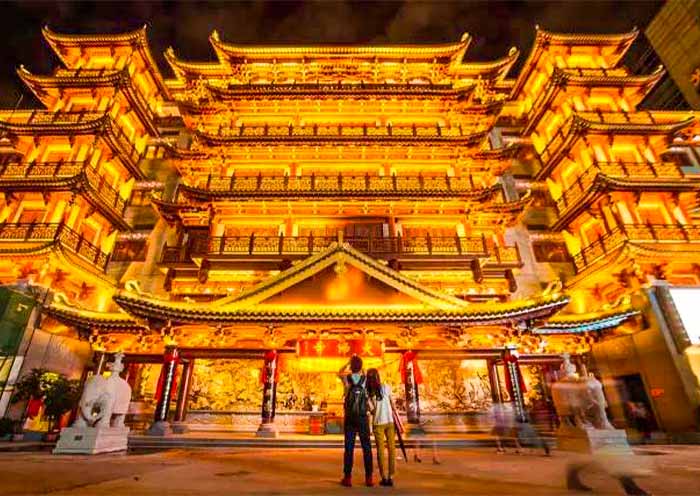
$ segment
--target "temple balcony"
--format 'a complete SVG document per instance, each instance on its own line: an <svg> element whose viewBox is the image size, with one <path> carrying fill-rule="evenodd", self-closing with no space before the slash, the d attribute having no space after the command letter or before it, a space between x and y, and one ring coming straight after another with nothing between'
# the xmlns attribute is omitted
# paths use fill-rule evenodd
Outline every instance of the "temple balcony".
<svg viewBox="0 0 700 496"><path fill-rule="evenodd" d="M419 237L346 237L341 240L371 257L384 260L395 260L405 266L420 267L430 267L433 263L443 269L473 267L472 261L480 261L480 268L499 270L522 267L522 262L517 246L497 247L487 241L485 237L435 237L427 235ZM192 237L186 246L164 247L160 264L167 266L189 265L196 259L206 259L209 264L217 262L237 262L247 264L258 262L278 262L285 259L292 260L303 259L325 250L333 243L342 241L335 236L252 236Z"/></svg>
<svg viewBox="0 0 700 496"><path fill-rule="evenodd" d="M485 124L446 126L398 126L384 125L380 126L362 125L332 125L280 126L268 125L260 126L248 125L234 126L222 124L218 126L199 126L197 131L201 137L212 142L288 141L292 142L323 141L355 141L359 140L372 141L413 141L478 142L491 127Z"/></svg>
<svg viewBox="0 0 700 496"><path fill-rule="evenodd" d="M57 249L71 258L76 258L79 263L92 270L97 269L101 272L105 272L110 256L78 233L63 223L1 223L0 228L0 254L7 256L40 254L52 249Z"/></svg>
<svg viewBox="0 0 700 496"><path fill-rule="evenodd" d="M535 174L535 179L543 179L549 175L562 158L566 156L577 141L589 134L596 134L608 136L629 135L633 136L662 135L668 135L678 131L692 124L695 119L692 114L685 112L642 111L638 112L575 112L560 126L556 130L551 138L539 152L541 167Z"/></svg>
<svg viewBox="0 0 700 496"><path fill-rule="evenodd" d="M312 173L306 176L292 177L285 175L263 176L214 176L210 175L203 177L192 186L181 184L178 189L178 196L183 195L190 198L205 201L215 198L260 197L308 197L357 196L386 198L391 196L414 197L451 196L488 198L498 187L486 187L476 183L472 175L462 177L409 175L374 176L368 175L316 175Z"/></svg>
<svg viewBox="0 0 700 496"><path fill-rule="evenodd" d="M650 163L646 162L609 162L595 161L564 190L559 198L555 199L558 217L551 227L556 230L563 228L577 215L586 208L604 191L625 190L639 190L643 188L652 188L656 191L684 191L700 189L700 180L696 177L687 177L680 166L673 162Z"/></svg>
<svg viewBox="0 0 700 496"><path fill-rule="evenodd" d="M103 139L115 155L119 157L132 175L139 179L144 179L144 174L139 167L139 163L143 155L136 148L130 139L109 113L84 111L74 112L35 111L5 112L0 112L0 130L5 130L12 134L33 136L80 135L97 135Z"/></svg>
<svg viewBox="0 0 700 496"><path fill-rule="evenodd" d="M43 76L30 73L22 66L17 73L47 108L54 108L57 102L61 100L66 90L86 88L94 89L99 88L113 88L114 94L121 93L125 98L129 107L133 108L144 126L153 134L158 134L154 123L156 114L140 90L135 85L131 73L136 68L128 64L122 69L113 69L109 68L95 69L78 68L74 69L59 68L51 76Z"/></svg>
<svg viewBox="0 0 700 496"><path fill-rule="evenodd" d="M615 227L591 243L583 247L581 251L573 256L577 273L609 260L609 256L621 253L624 248L629 248L639 261L646 258L658 263L674 260L678 261L688 256L695 261L700 254L700 225L636 224L623 224Z"/></svg>
<svg viewBox="0 0 700 496"><path fill-rule="evenodd" d="M77 162L69 161L13 163L0 165L0 190L9 191L67 191L80 190L84 191L86 199L108 219L122 229L131 229L123 218L127 202L114 187L107 183L104 176L99 175L87 161Z"/></svg>

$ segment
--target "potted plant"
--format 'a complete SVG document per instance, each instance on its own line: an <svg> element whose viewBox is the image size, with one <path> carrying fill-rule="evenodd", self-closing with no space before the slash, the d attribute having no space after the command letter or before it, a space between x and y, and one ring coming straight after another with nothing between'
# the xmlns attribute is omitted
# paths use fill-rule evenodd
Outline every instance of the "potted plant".
<svg viewBox="0 0 700 496"><path fill-rule="evenodd" d="M72 380L61 374L47 373L50 375L46 379L46 386L44 396L45 415L49 422L49 429L46 438L47 441L53 441L58 436L59 424L60 419L76 405L80 399L81 394L80 381L76 380Z"/></svg>
<svg viewBox="0 0 700 496"><path fill-rule="evenodd" d="M45 438L50 441L55 439L58 435L54 431L60 418L74 407L80 399L80 383L76 380L71 380L62 374L51 372L44 369L36 368L31 371L15 384L15 393L13 397L13 402L25 400L29 402L27 410L30 410L29 405L41 401L44 407L44 415L49 422L48 432Z"/></svg>

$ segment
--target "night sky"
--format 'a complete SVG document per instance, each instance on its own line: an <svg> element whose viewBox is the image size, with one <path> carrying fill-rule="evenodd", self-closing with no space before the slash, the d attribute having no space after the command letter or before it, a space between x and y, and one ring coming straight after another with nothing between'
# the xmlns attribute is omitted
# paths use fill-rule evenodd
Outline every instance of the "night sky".
<svg viewBox="0 0 700 496"><path fill-rule="evenodd" d="M146 23L152 51L166 78L172 76L161 53L172 44L179 57L203 60L215 58L206 38L216 28L224 41L242 43L399 43L450 42L458 40L463 32L469 32L474 39L466 57L470 60L488 60L504 56L512 45L521 49L520 63L527 57L534 35L535 23L549 30L571 32L624 32L636 26L643 30L663 3L659 1L593 1L525 2L420 1L362 2L346 0L315 2L190 2L182 3L146 1L122 2L34 2L30 1L0 3L3 42L0 46L0 107L14 107L21 92L25 95L22 107L39 105L21 85L15 70L21 63L34 73L49 73L59 63L41 37L41 26L47 24L56 31L81 33L116 32L134 29Z"/></svg>

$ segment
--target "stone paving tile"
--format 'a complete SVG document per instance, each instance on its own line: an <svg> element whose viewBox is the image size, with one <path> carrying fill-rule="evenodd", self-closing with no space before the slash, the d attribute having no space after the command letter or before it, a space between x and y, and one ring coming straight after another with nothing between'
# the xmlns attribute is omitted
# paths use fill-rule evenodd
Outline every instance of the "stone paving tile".
<svg viewBox="0 0 700 496"><path fill-rule="evenodd" d="M339 486L342 453L338 450L304 449L202 449L126 455L78 456L54 456L43 453L0 453L0 492L3 496L44 494L59 495L208 495L368 494L387 493L415 495L448 494L551 495L568 494L564 487L564 469L573 458L560 452L549 458L538 453L498 455L487 449L440 450L441 464L432 464L429 452L424 453L424 463L399 461L395 488L363 487L360 451L356 451L354 488L348 489ZM634 463L655 468L656 475L638 479L639 484L657 495L700 494L700 446L638 448ZM623 494L616 481L598 469L584 474L584 481L595 489L595 494Z"/></svg>

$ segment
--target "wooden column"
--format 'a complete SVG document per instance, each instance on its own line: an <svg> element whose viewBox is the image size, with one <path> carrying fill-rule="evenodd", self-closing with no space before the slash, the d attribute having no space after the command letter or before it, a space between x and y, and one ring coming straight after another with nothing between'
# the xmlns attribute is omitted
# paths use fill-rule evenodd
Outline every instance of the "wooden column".
<svg viewBox="0 0 700 496"><path fill-rule="evenodd" d="M492 400L494 404L503 402L503 398L498 370L498 365L496 360L488 360L487 363Z"/></svg>
<svg viewBox="0 0 700 496"><path fill-rule="evenodd" d="M168 421L168 417L173 391L174 380L179 359L179 352L175 346L166 346L164 354L161 375L159 380L160 392L154 415L154 424L148 429L147 434L157 436L163 436L172 434L172 430Z"/></svg>
<svg viewBox="0 0 700 496"><path fill-rule="evenodd" d="M261 423L256 434L258 437L277 437L278 433L275 427L274 422L276 403L276 392L278 369L278 354L274 349L266 352L264 356L263 377L263 390L261 410Z"/></svg>
<svg viewBox="0 0 700 496"><path fill-rule="evenodd" d="M189 397L190 395L194 365L194 360L193 358L183 363L183 367L180 384L174 419L175 422L183 422L186 418Z"/></svg>
<svg viewBox="0 0 700 496"><path fill-rule="evenodd" d="M504 353L504 364L505 372L508 377L506 382L508 386L509 390L510 399L513 404L516 420L521 423L527 422L527 416L525 411L523 391L521 384L522 377L515 346L506 346Z"/></svg>
<svg viewBox="0 0 700 496"><path fill-rule="evenodd" d="M405 398L408 426L407 433L412 434L420 434L425 433L420 425L420 407L418 386L416 376L416 354L412 351L408 351L403 354L402 361L405 390Z"/></svg>

